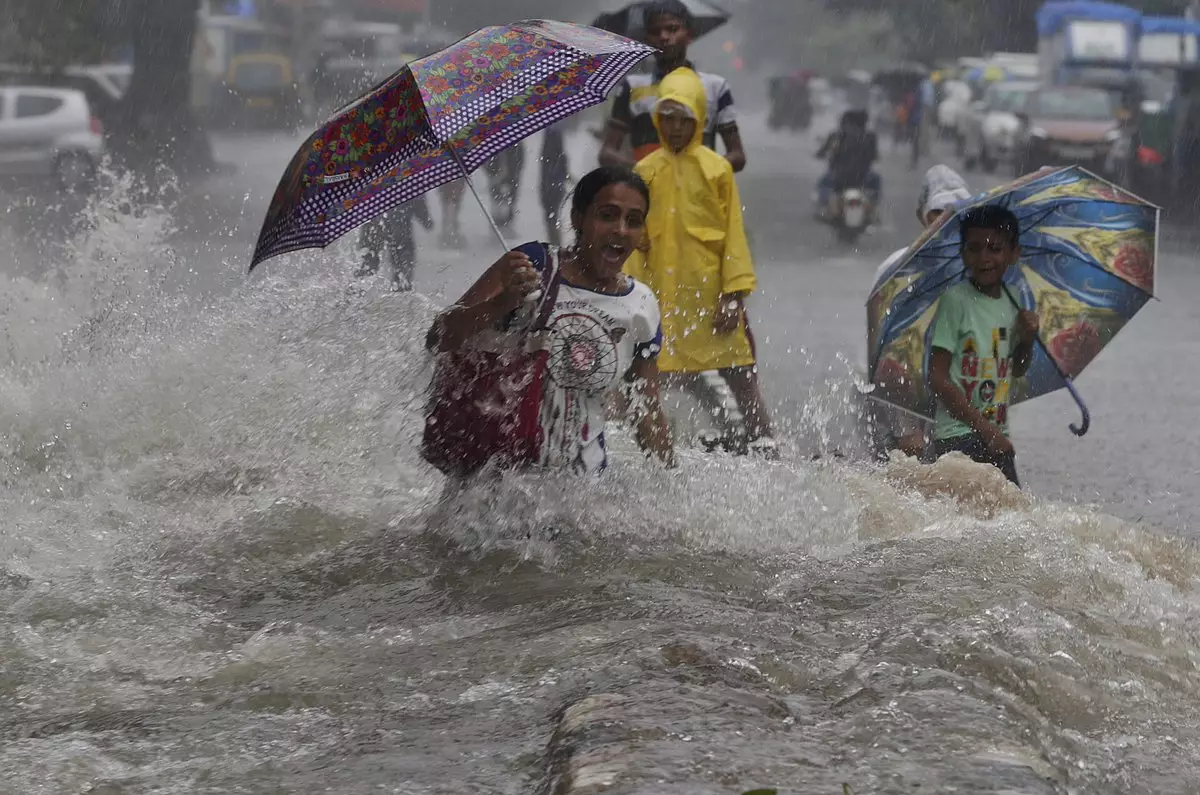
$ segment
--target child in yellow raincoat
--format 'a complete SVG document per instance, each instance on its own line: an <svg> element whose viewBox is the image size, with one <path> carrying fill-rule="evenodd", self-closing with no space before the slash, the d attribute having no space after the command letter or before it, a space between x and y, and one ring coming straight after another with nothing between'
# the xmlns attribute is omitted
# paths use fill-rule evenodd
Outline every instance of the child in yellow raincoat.
<svg viewBox="0 0 1200 795"><path fill-rule="evenodd" d="M702 392L701 373L717 370L731 390L745 419L745 438L769 448L772 431L758 382L755 351L743 299L756 288L756 277L743 225L740 199L731 165L725 158L701 143L707 106L703 84L695 72L684 66L662 79L654 119L663 147L641 160L635 168L650 187L651 199L647 220L648 252L632 255L625 268L629 274L653 288L661 306L664 341L658 368L672 381L694 392Z"/></svg>

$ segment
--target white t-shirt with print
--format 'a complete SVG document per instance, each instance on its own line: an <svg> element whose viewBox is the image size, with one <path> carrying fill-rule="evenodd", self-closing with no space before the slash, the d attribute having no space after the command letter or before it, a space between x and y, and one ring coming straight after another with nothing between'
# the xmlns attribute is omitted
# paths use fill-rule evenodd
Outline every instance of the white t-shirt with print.
<svg viewBox="0 0 1200 795"><path fill-rule="evenodd" d="M582 473L600 472L608 463L604 434L606 414L605 397L610 390L619 386L637 358L654 358L662 347L661 313L651 288L630 278L628 290L622 295L599 293L563 281L548 326L549 355L541 409L542 465L554 468L569 468Z"/></svg>
<svg viewBox="0 0 1200 795"><path fill-rule="evenodd" d="M556 302L538 346L549 351L540 411L542 436L540 465L590 474L603 470L608 462L604 434L606 415L605 399L609 391L619 386L638 358L656 358L662 347L661 309L650 287L627 276L628 289L619 295L598 292L561 280ZM549 258L545 244L531 243L517 249L527 255L540 273L548 266ZM533 321L527 314L516 323ZM532 314L533 306L523 311Z"/></svg>

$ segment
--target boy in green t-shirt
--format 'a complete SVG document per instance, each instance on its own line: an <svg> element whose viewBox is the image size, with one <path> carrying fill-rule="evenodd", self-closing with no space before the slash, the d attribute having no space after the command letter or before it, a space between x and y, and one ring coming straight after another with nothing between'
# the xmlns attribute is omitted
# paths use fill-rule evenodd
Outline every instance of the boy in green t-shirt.
<svg viewBox="0 0 1200 795"><path fill-rule="evenodd" d="M994 465L1019 487L1013 446L1008 438L1008 410L1012 380L1023 376L1028 368L1039 326L1037 313L1019 309L1003 283L1004 273L1020 259L1018 220L1010 211L998 205L985 205L968 211L960 220L961 254L969 278L948 290L940 299L934 322L929 382L937 401L934 451L938 457L953 451L962 452L975 461Z"/></svg>

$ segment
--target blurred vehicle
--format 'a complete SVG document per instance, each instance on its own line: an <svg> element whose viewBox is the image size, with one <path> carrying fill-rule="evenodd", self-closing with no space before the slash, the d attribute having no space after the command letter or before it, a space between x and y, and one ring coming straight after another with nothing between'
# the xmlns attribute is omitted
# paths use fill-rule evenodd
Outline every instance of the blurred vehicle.
<svg viewBox="0 0 1200 795"><path fill-rule="evenodd" d="M93 113L84 94L79 90L30 86L0 87L0 176L11 178L54 178L65 191L86 190L95 184L99 163L104 153L103 125Z"/></svg>
<svg viewBox="0 0 1200 795"><path fill-rule="evenodd" d="M870 223L873 213L873 207L868 193L864 186L848 187L841 190L834 196L830 221L839 240L851 244L855 243Z"/></svg>
<svg viewBox="0 0 1200 795"><path fill-rule="evenodd" d="M992 83L986 90L982 99L971 104L960 121L961 153L965 167L970 170L978 166L988 173L993 172L999 163L1011 161L1016 135L1021 126L1019 115L1024 111L1026 102L1038 87L1039 83L1017 82Z"/></svg>
<svg viewBox="0 0 1200 795"><path fill-rule="evenodd" d="M807 130L812 123L813 107L809 87L811 73L804 70L799 72L771 77L768 82L768 93L770 105L768 123L769 129Z"/></svg>
<svg viewBox="0 0 1200 795"><path fill-rule="evenodd" d="M328 60L319 65L314 74L312 82L319 117L327 117L392 75L409 63L416 56L403 55L386 58L366 58L350 56Z"/></svg>
<svg viewBox="0 0 1200 795"><path fill-rule="evenodd" d="M1039 56L1035 53L1024 53L998 52L993 54L986 59L988 65L999 67L1004 71L1009 80L1032 81L1039 79L1040 74Z"/></svg>
<svg viewBox="0 0 1200 795"><path fill-rule="evenodd" d="M232 57L226 79L228 120L244 122L257 127L284 128L296 123L300 118L301 101L291 59L283 54L261 52Z"/></svg>
<svg viewBox="0 0 1200 795"><path fill-rule="evenodd" d="M891 121L893 140L898 143L911 140L916 133L916 123L921 85L929 76L930 70L922 64L914 62L902 62L889 68L880 70L872 75L872 85L881 90L886 99L888 107L887 114Z"/></svg>
<svg viewBox="0 0 1200 795"><path fill-rule="evenodd" d="M944 137L960 140L960 120L966 112L972 100L972 92L970 87L965 81L953 78L944 80L941 87L942 97L937 109L937 118L939 130Z"/></svg>
<svg viewBox="0 0 1200 795"><path fill-rule="evenodd" d="M826 111L831 108L834 103L833 90L829 80L820 76L815 76L809 80L809 94L815 111L821 112Z"/></svg>
<svg viewBox="0 0 1200 795"><path fill-rule="evenodd" d="M1137 76L1141 85L1140 107L1122 127L1120 136L1109 151L1107 169L1112 179L1135 193L1161 205L1169 204L1172 200L1174 158L1176 147L1176 111L1179 88L1196 72L1195 68L1190 66L1141 70Z"/></svg>
<svg viewBox="0 0 1200 795"><path fill-rule="evenodd" d="M1015 174L1022 175L1044 165L1080 165L1102 175L1106 173L1106 166L1111 148L1121 137L1121 121L1117 105L1111 93L1102 88L1086 86L1046 86L1033 91L1029 96L1019 117L1021 123L1015 138L1013 163Z"/></svg>
<svg viewBox="0 0 1200 795"><path fill-rule="evenodd" d="M844 105L850 110L868 110L872 86L872 74L864 70L854 69L844 74L837 82L837 87Z"/></svg>
<svg viewBox="0 0 1200 795"><path fill-rule="evenodd" d="M106 125L113 126L119 103L128 89L132 75L132 66L125 64L101 64L69 66L59 70L35 70L28 66L16 64L0 64L0 83L9 85L36 86L79 90L85 95L91 111Z"/></svg>

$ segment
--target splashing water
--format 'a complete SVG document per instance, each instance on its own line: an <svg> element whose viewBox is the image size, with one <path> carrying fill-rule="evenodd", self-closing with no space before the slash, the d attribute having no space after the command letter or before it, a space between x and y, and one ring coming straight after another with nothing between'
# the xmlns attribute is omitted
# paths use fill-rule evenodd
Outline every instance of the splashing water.
<svg viewBox="0 0 1200 795"><path fill-rule="evenodd" d="M11 361L0 384L5 488L1 494L0 601L6 615L0 647L0 790L23 792L530 792L729 793L766 785L788 792L873 792L1186 793L1200 774L1199 555L1193 546L1096 513L1032 499L1006 486L996 472L950 457L929 468L898 459L881 468L684 454L680 471L660 472L614 432L614 467L594 484L552 476L508 476L489 486L449 493L414 452L430 364L421 342L435 307L428 299L345 283L348 264L335 254L306 255L231 296L199 304L162 287L173 260L166 213L121 214L119 190L97 203L55 276L7 280L5 346ZM839 374L800 419L798 429L819 436L854 383Z"/></svg>

